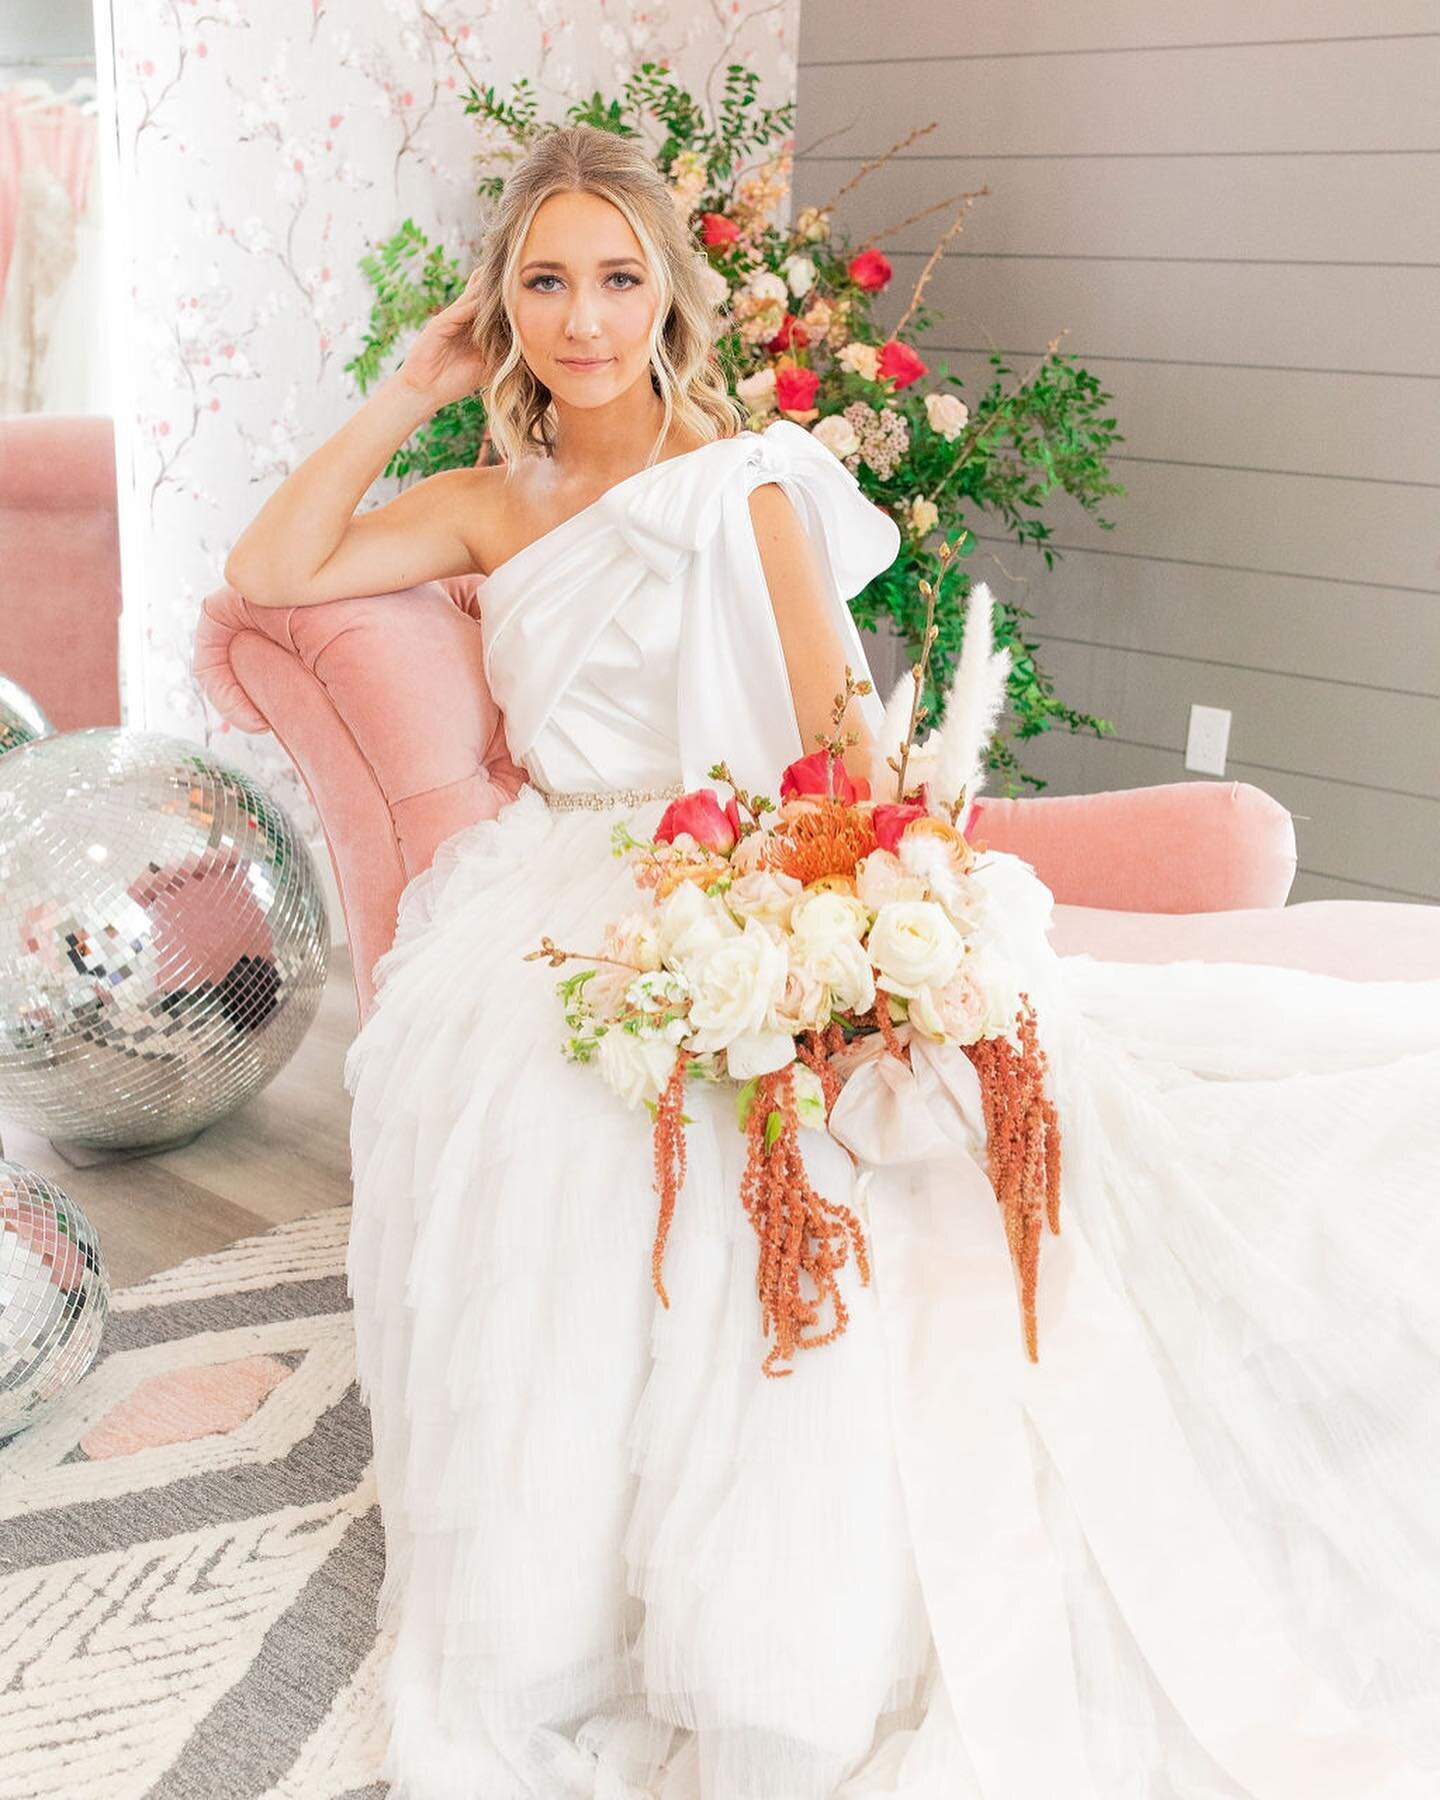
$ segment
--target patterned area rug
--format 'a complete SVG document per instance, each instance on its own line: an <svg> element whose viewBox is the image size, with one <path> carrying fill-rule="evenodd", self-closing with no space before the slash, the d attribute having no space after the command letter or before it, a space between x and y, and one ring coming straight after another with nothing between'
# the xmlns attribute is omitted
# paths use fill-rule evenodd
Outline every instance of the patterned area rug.
<svg viewBox="0 0 1440 1800"><path fill-rule="evenodd" d="M56 1409L0 1448L0 1800L316 1800L382 1800L379 1677L389 1645L375 1636L375 1599L383 1567L383 1539L373 1485L369 1420L356 1386L344 1254L350 1211L330 1208L117 1292L97 1362Z"/></svg>

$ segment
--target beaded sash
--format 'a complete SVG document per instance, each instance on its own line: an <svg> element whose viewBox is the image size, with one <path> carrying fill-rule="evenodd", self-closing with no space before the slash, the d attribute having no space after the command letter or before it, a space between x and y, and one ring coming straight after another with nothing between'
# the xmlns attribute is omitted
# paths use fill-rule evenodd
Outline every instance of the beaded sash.
<svg viewBox="0 0 1440 1800"><path fill-rule="evenodd" d="M558 809L587 808L599 810L614 807L639 805L652 800L668 800L680 797L685 791L683 782L678 781L662 789L633 788L565 791L548 790L533 782L548 806Z"/></svg>

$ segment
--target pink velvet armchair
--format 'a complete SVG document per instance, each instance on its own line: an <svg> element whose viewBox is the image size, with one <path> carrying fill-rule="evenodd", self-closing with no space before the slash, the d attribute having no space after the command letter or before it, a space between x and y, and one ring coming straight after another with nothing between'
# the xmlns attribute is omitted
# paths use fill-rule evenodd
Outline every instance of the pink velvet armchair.
<svg viewBox="0 0 1440 1800"><path fill-rule="evenodd" d="M194 672L220 714L244 732L273 731L299 770L322 823L343 906L361 1021L373 996L372 965L392 941L399 893L447 837L513 799L525 777L510 756L501 714L485 683L479 622L484 577L474 574L387 593L293 608L260 608L227 585L205 598L195 641ZM1440 977L1440 908L1379 902L1319 901L1285 905L1297 862L1293 822L1284 806L1246 782L1195 780L1081 796L981 797L971 836L1026 859L1056 895L1052 944L1059 953L1138 961L1186 959L1273 962L1368 979Z"/></svg>

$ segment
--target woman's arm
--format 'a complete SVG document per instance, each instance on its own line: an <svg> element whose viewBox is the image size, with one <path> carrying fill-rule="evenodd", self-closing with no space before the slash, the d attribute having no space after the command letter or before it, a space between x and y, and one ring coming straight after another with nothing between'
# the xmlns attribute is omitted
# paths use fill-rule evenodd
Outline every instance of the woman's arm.
<svg viewBox="0 0 1440 1800"><path fill-rule="evenodd" d="M478 300L480 272L475 270L459 298L428 320L401 367L378 387L355 414L281 483L231 549L223 575L253 603L263 606L296 606L408 587L432 579L469 573L475 566L464 525L487 471L448 469L419 481L389 502L357 517L354 510L396 451L435 411L483 385L483 360L469 338Z"/></svg>
<svg viewBox="0 0 1440 1800"><path fill-rule="evenodd" d="M389 502L356 517L355 508L396 451L435 410L433 401L413 389L397 371L372 393L363 406L281 483L234 545L225 564L224 578L258 606L295 606L407 587L442 576L468 573L473 567L470 548L457 527L474 481L471 469L447 470L421 480Z"/></svg>
<svg viewBox="0 0 1440 1800"><path fill-rule="evenodd" d="M748 496L757 543L779 631L804 755L814 753L831 734L835 700L844 690L847 657L830 618L823 573L815 549L788 495L775 482L758 484ZM870 776L874 738L853 699L844 716L842 730L857 732L857 742L845 751L844 764L851 775Z"/></svg>

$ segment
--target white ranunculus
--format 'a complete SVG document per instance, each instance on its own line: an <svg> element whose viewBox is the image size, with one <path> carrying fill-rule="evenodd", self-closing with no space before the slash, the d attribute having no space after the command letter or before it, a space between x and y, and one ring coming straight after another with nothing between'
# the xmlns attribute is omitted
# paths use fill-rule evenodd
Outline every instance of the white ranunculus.
<svg viewBox="0 0 1440 1800"><path fill-rule="evenodd" d="M740 929L719 897L706 895L695 881L681 881L661 904L657 922L657 941L661 957L667 965L684 965L692 958L723 938L738 936Z"/></svg>
<svg viewBox="0 0 1440 1800"><path fill-rule="evenodd" d="M869 908L856 896L828 889L805 891L794 903L790 917L790 931L808 950L826 947L837 937L863 938L870 922Z"/></svg>
<svg viewBox="0 0 1440 1800"><path fill-rule="evenodd" d="M646 1099L657 1100L676 1063L676 1046L660 1037L630 1031L611 1025L598 1040L597 1057L599 1072L612 1089L629 1108L636 1109Z"/></svg>
<svg viewBox="0 0 1440 1800"><path fill-rule="evenodd" d="M811 430L811 436L840 460L859 449L860 440L851 423L843 414L837 413L823 416Z"/></svg>
<svg viewBox="0 0 1440 1800"><path fill-rule="evenodd" d="M743 918L752 916L783 930L788 928L796 897L803 893L803 885L798 878L770 868L755 868L733 880L725 895L726 902L732 912Z"/></svg>
<svg viewBox="0 0 1440 1800"><path fill-rule="evenodd" d="M801 255L792 255L784 260L782 271L788 283L791 294L797 299L803 298L815 285L816 271L813 261L808 257Z"/></svg>
<svg viewBox="0 0 1440 1800"><path fill-rule="evenodd" d="M928 422L931 428L950 441L958 437L968 421L969 410L966 404L955 395L942 393L930 393L924 396Z"/></svg>
<svg viewBox="0 0 1440 1800"><path fill-rule="evenodd" d="M731 1074L740 1078L781 1067L794 1056L790 1034L777 1032L768 1022L771 1008L784 989L789 967L785 944L756 918L749 918L742 932L712 943L689 959L687 974L692 990L690 1047L698 1052L725 1049Z"/></svg>
<svg viewBox="0 0 1440 1800"><path fill-rule="evenodd" d="M910 502L909 513L912 528L918 535L924 535L935 529L939 520L939 511L934 502L927 497L917 496Z"/></svg>
<svg viewBox="0 0 1440 1800"><path fill-rule="evenodd" d="M869 934L869 955L879 972L876 984L891 993L909 998L922 987L942 984L951 976L964 950L964 940L942 907L932 901L892 901L881 907Z"/></svg>

